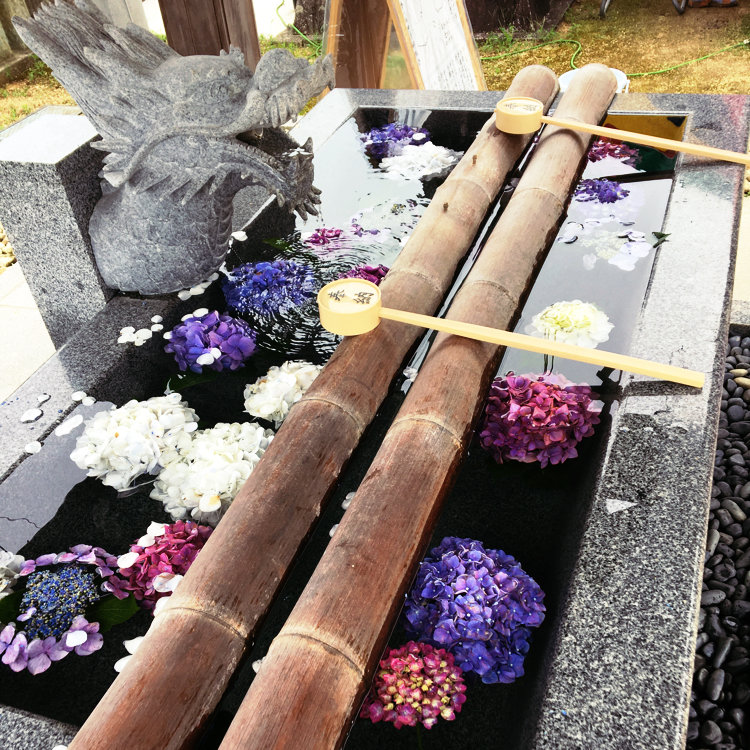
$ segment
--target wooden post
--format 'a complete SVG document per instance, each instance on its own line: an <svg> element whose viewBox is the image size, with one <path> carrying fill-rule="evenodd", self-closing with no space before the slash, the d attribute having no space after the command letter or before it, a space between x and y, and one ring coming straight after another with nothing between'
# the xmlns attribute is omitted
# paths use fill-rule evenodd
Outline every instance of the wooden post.
<svg viewBox="0 0 750 750"><path fill-rule="evenodd" d="M409 584L432 533L443 500L452 483L501 353L496 345L440 333L324 555L281 632L274 641L221 746L222 750L283 749L327 750L340 747L359 708ZM481 254L451 306L448 317L503 329L512 322L556 231L590 138L570 130L552 128L545 130L515 192ZM585 122L600 122L616 89L615 77L601 64L582 69L562 99L557 112Z"/></svg>
<svg viewBox="0 0 750 750"><path fill-rule="evenodd" d="M260 618L264 615L344 466L386 394L392 380L419 332L416 328L385 320L370 336L344 339L305 397L294 408L165 609L157 617L144 641L70 744L70 750L174 750L188 746L218 702ZM456 270L510 170L528 142L528 136L511 136L497 132L491 117L461 161L439 189L381 287L384 302L395 307L410 305L415 312L434 313L451 285ZM558 90L555 76L548 68L530 66L518 73L506 95L532 96L549 104Z"/></svg>
<svg viewBox="0 0 750 750"><path fill-rule="evenodd" d="M260 58L260 51L253 9L251 0L158 0L169 44L174 49L182 55L218 55L222 49L228 51L230 44L240 48L244 52L246 66L254 70Z"/></svg>

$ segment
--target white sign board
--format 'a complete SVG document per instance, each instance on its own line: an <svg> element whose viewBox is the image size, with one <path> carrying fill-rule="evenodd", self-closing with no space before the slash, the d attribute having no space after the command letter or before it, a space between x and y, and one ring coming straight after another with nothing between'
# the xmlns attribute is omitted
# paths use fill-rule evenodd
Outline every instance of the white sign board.
<svg viewBox="0 0 750 750"><path fill-rule="evenodd" d="M430 90L485 90L486 86L463 0L388 0L392 15L402 46L410 47L421 77L422 88Z"/></svg>

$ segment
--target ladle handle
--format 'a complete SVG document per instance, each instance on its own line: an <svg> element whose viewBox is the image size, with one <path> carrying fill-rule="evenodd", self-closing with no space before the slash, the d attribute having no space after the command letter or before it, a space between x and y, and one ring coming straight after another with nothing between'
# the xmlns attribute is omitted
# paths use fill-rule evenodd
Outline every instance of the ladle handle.
<svg viewBox="0 0 750 750"><path fill-rule="evenodd" d="M382 318L487 342L542 354L546 354L653 377L659 379L699 388L704 386L704 373L619 354L554 341L549 339L530 336L454 320L438 318L389 308L381 308L378 315Z"/></svg>
<svg viewBox="0 0 750 750"><path fill-rule="evenodd" d="M750 165L750 155L682 141L677 141L633 132L598 126L576 121L569 121L552 117L542 116L541 121L546 124L576 130L603 137L636 143L661 149L672 150L746 165Z"/></svg>

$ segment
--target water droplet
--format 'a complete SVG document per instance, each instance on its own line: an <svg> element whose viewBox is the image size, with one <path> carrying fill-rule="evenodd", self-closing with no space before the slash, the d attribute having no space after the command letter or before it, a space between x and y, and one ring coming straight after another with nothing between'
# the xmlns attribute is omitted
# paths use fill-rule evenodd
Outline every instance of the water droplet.
<svg viewBox="0 0 750 750"><path fill-rule="evenodd" d="M39 404L41 404L45 402L51 398L51 394L43 393L38 395L37 399Z"/></svg>

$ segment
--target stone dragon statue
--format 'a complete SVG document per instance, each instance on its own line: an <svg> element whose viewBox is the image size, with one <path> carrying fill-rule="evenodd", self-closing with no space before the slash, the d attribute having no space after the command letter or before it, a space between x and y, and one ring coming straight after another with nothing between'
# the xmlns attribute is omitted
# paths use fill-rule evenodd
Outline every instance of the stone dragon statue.
<svg viewBox="0 0 750 750"><path fill-rule="evenodd" d="M329 57L311 64L277 48L264 55L253 72L245 66L241 51L235 48L218 56L181 56L146 30L132 24L123 29L113 26L97 8L84 0L57 0L41 7L32 19L12 19L24 42L49 65L103 138L90 145L107 152L101 174L102 196L91 217L89 231L96 261L105 283L116 289L148 295L168 293L195 285L217 270L227 254L231 225L233 196L244 186L260 185L303 218L316 213L319 192L313 185L312 140L301 146L278 127L296 114L310 98L333 84L333 66Z"/></svg>

